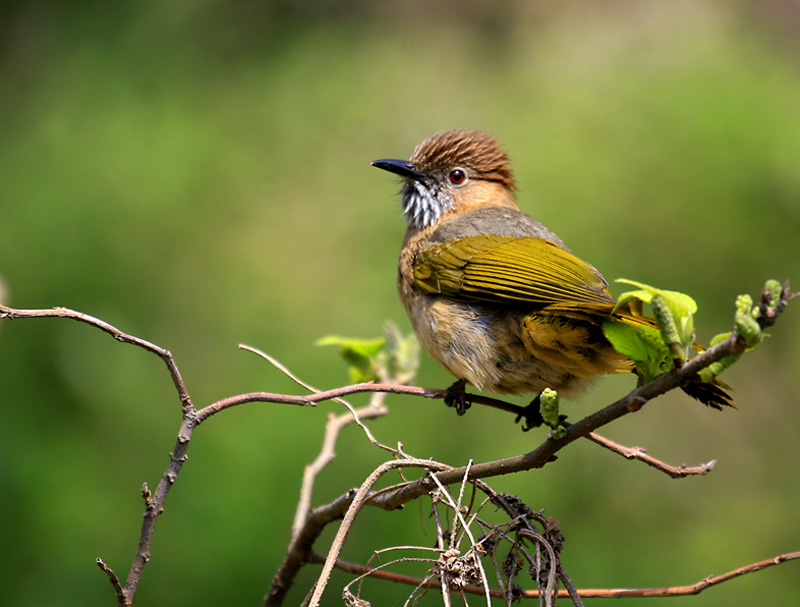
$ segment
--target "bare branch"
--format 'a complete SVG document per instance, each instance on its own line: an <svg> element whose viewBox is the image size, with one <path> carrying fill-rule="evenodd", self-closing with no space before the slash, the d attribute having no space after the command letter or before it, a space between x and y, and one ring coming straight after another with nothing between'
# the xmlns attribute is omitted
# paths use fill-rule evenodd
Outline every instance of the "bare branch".
<svg viewBox="0 0 800 607"><path fill-rule="evenodd" d="M98 566L109 575L117 592L119 605L131 605L144 567L150 557L150 546L157 519L163 511L166 498L170 488L175 481L186 457L186 452L193 429L199 422L196 413L177 366L170 352L152 343L124 332L106 322L89 315L65 308L58 308L38 310L19 310L0 305L0 317L9 319L54 317L71 319L88 324L109 334L119 341L140 347L160 357L165 363L178 393L182 407L183 417L175 448L171 455L170 462L157 487L155 495L151 496L149 489L143 487L142 493L145 503L145 508L139 542L124 588L120 587L120 581L108 566L98 558Z"/></svg>
<svg viewBox="0 0 800 607"><path fill-rule="evenodd" d="M310 507L314 482L319 473L336 457L335 446L340 432L343 428L357 420L374 418L385 415L388 411L382 403L385 393L375 393L369 404L361 408L339 415L329 414L324 436L322 449L316 459L304 469L299 501L292 527L292 537L297 536L306 520Z"/></svg>
<svg viewBox="0 0 800 607"><path fill-rule="evenodd" d="M472 533L469 525L464 518L464 514L462 506L464 489L468 482L467 480L472 462L470 461L467 466L460 486L457 503L443 485L439 483L435 475L430 475L439 488L441 494L448 504L454 511L457 519L460 523L464 533L466 533L470 541L470 550L473 550L478 543ZM491 605L490 601L489 584L487 576L480 559L477 559L477 564L480 571L480 577L483 582L484 592L487 599L487 604ZM456 530L457 526L453 523L449 545L451 549L457 548L456 543ZM441 582L445 585L444 577Z"/></svg>
<svg viewBox="0 0 800 607"><path fill-rule="evenodd" d="M448 466L432 460L412 459L403 459L386 462L373 471L360 487L354 496L334 539L325 564L316 584L309 603L310 607L317 607L319 603L332 571L333 566L341 551L357 514L365 503L372 487L379 478L391 470L404 467L421 467L429 470L434 469L440 470L449 468Z"/></svg>
<svg viewBox="0 0 800 607"><path fill-rule="evenodd" d="M581 598L630 598L653 597L670 597L696 595L709 588L738 577L790 561L800 559L800 551L778 555L772 558L747 565L717 576L709 576L691 585L636 589L625 588L611 589L576 589ZM393 582L430 588L437 588L439 584L435 581L374 569L355 563L337 560L335 564L336 568L352 574L369 576ZM484 588L476 586L466 586L461 589L467 594L484 595ZM543 592L536 589L522 591L525 598L538 598ZM323 563L326 557L314 552L308 562ZM569 591L560 588L557 592L557 598L570 598ZM505 598L501 590L494 589L490 591L492 598Z"/></svg>
<svg viewBox="0 0 800 607"><path fill-rule="evenodd" d="M347 408L349 412L339 415L329 414L324 436L322 449L316 459L304 469L299 501L292 527L292 537L296 536L305 521L310 507L314 481L319 473L335 458L335 447L340 431L348 425L355 422L364 432L372 444L397 455L396 450L382 444L376 440L369 429L360 420L381 417L389 412L384 403L386 393L380 392L374 392L367 406L356 409L344 399L336 397L333 401L343 405ZM276 359L268 354L256 348L240 343L240 348L251 352L265 359L299 385L314 393L321 392L317 388L302 380Z"/></svg>
<svg viewBox="0 0 800 607"><path fill-rule="evenodd" d="M104 321L89 315L66 308L60 307L49 309L15 309L0 304L0 319L5 318L12 319L53 317L68 318L91 325L109 334L119 341L140 347L159 356L166 364L173 382L178 392L184 411L193 409L191 400L177 366L170 352L152 343L124 332Z"/></svg>
<svg viewBox="0 0 800 607"><path fill-rule="evenodd" d="M703 368L731 354L743 351L744 347L738 341L735 333L728 338L694 358L680 368L664 374L639 387L617 401L565 428L565 435L561 438L548 437L540 446L528 453L500 460L475 464L470 471L470 480L484 478L543 467L554 458L556 453L572 442L617 419L640 409L648 402L658 396L678 387L685 381L691 380ZM370 504L391 510L429 491L430 483L425 477L401 486L396 490L371 498ZM465 466L437 474L439 481L446 485L458 482L465 471Z"/></svg>
<svg viewBox="0 0 800 607"><path fill-rule="evenodd" d="M129 604L124 591L122 587L121 582L115 572L102 560L104 559L98 557L96 560L97 564L102 571L105 572L114 588L117 598L117 603L118 607L124 607Z"/></svg>
<svg viewBox="0 0 800 607"><path fill-rule="evenodd" d="M148 341L129 334L98 318L66 308L20 310L0 305L0 318L14 319L55 317L72 319L102 330L121 342L133 345L155 354L164 361L179 395L183 415L175 446L170 456L170 461L153 494L144 485L142 492L145 508L138 546L124 586L113 572L102 560L98 560L98 565L108 575L117 592L119 604L127 606L132 604L144 567L150 558L150 548L157 519L163 512L167 496L187 458L187 450L194 428L211 415L225 407L216 403L199 412L195 410L176 363L169 351ZM250 395L240 395L224 401L231 401L236 404L261 398L248 399ZM281 400L272 398L269 402L287 402L291 404L305 404L298 398Z"/></svg>
<svg viewBox="0 0 800 607"><path fill-rule="evenodd" d="M242 394L222 399L205 407L198 411L198 419L202 421L223 410L231 407L253 402L262 402L288 404L307 406L315 406L317 403L358 393L379 392L399 394L405 394L430 398L444 398L445 391L395 384L386 384L370 382L364 382L307 395L291 395L262 392L257 392Z"/></svg>
<svg viewBox="0 0 800 607"><path fill-rule="evenodd" d="M704 475L709 473L715 466L716 460L690 467L683 464L679 466L672 466L661 461L647 454L646 449L639 447L626 447L591 431L586 438L612 451L621 455L627 459L633 459L641 461L652 467L665 473L674 478L681 478L693 475Z"/></svg>
<svg viewBox="0 0 800 607"><path fill-rule="evenodd" d="M375 439L368 427L361 423L360 418L365 419L379 417L388 413L388 409L383 406L386 394L385 392L374 392L369 404L357 411L350 403L339 397L330 398L335 402L343 405L349 410L349 417L346 413L340 422L342 427L354 422L363 430L371 444L397 455L397 450L382 444ZM252 352L265 359L295 382L311 392L319 395L321 391L302 380L276 359L263 351L240 343L239 348ZM388 383L390 378L386 377L382 383Z"/></svg>

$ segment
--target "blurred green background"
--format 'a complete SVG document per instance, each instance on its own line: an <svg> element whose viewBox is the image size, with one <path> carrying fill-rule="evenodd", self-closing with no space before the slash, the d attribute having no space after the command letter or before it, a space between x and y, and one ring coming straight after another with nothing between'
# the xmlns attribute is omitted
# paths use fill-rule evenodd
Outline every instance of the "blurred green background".
<svg viewBox="0 0 800 607"><path fill-rule="evenodd" d="M463 126L494 132L509 150L519 180L519 203L610 279L622 276L690 293L699 301L699 339L729 329L736 294L757 293L766 278L800 280L800 11L796 2L393 2L71 2L7 1L0 10L0 266L7 304L23 308L69 306L172 350L196 405L251 390L297 393L300 389L254 355L236 349L241 342L266 350L316 387L334 387L348 380L335 351L312 346L324 334L377 337L386 318L410 329L394 288L396 256L404 230L393 178L368 166L374 158L407 157L418 142L436 131ZM677 393L662 398L604 431L608 436L675 464L720 460L712 475L678 481L582 441L563 452L555 465L492 483L563 521L565 565L578 587L681 585L800 547L798 464L800 315L791 307L769 341L725 376L735 387L739 411L713 412ZM138 491L144 481L154 488L167 463L180 420L179 402L159 359L71 320L45 319L0 322L0 604L19 606L113 605L113 591L93 560L100 556L122 576L133 558L143 507ZM303 467L317 455L327 414L341 409L332 402L313 409L254 403L216 416L195 433L189 460L165 506L136 605L259 605L286 550ZM461 419L437 402L390 397L391 415L369 424L379 441L456 465L524 453L540 442L544 432L521 433L507 415L477 408ZM397 544L432 545L433 524L414 505L402 512L364 511L342 556L364 563L373 550ZM798 564L792 563L740 579L669 605L790 604L800 593ZM362 481L385 457L351 427L340 437L337 461L320 477L314 504L322 504ZM604 378L584 400L566 405L573 420L632 388L632 377ZM410 588L368 581L365 597L380 605L401 605ZM443 388L453 380L425 355L418 383ZM318 568L309 566L286 604L300 603ZM336 576L324 604L336 605L345 576ZM420 605L436 605L441 599L431 592ZM333 534L327 533L316 547L324 553Z"/></svg>

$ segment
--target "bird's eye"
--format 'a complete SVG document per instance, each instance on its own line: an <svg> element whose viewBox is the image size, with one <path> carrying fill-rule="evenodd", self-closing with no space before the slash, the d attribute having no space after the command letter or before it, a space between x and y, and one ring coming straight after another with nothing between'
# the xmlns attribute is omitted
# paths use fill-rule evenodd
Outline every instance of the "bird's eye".
<svg viewBox="0 0 800 607"><path fill-rule="evenodd" d="M449 179L451 183L455 185L459 185L463 184L466 180L466 175L464 171L460 169L453 169L449 174Z"/></svg>

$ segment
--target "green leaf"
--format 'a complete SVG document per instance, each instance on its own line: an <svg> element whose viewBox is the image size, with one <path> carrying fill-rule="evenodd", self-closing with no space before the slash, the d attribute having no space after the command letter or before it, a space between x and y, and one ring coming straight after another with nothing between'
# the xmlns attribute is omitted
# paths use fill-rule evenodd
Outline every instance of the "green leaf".
<svg viewBox="0 0 800 607"><path fill-rule="evenodd" d="M650 303L652 295L657 294L661 295L667 301L688 311L693 314L697 312L697 303L688 295L680 292L655 288L649 285L628 279L616 279L615 282L623 284L627 284L638 287L639 291L631 291L623 294L620 298L625 297L636 297L646 303Z"/></svg>
<svg viewBox="0 0 800 607"><path fill-rule="evenodd" d="M615 310L625 305L629 305L632 300L637 300L647 304L651 303L652 293L642 290L637 290L635 291L629 291L621 294L618 298Z"/></svg>
<svg viewBox="0 0 800 607"><path fill-rule="evenodd" d="M603 325L604 334L617 352L635 361L641 361L647 358L646 344L641 339L636 331L634 326L614 321L606 321Z"/></svg>
<svg viewBox="0 0 800 607"><path fill-rule="evenodd" d="M333 335L328 335L316 340L315 345L320 346L327 346L332 345L339 346L344 350L351 353L355 356L368 357L374 356L385 346L386 342L385 337L370 339L349 338Z"/></svg>
<svg viewBox="0 0 800 607"><path fill-rule="evenodd" d="M369 339L347 338L339 336L330 335L316 340L315 345L322 346L339 346L339 353L349 365L348 369L350 378L353 383L358 383L376 380L378 378L375 366L379 361L379 356L382 352L386 344L386 338Z"/></svg>
<svg viewBox="0 0 800 607"><path fill-rule="evenodd" d="M393 322L387 321L384 326L384 337L372 339L350 338L332 335L322 337L314 343L319 346L338 346L340 355L348 364L349 377L352 383L382 380L405 384L411 383L416 375L419 362L419 346L416 336L412 333L405 337Z"/></svg>
<svg viewBox="0 0 800 607"><path fill-rule="evenodd" d="M653 297L657 298L657 304L660 309L656 311L654 305L654 312L659 320L659 326L663 329L671 328L674 323L677 335L670 330L666 332L670 334L663 336L666 342L672 344L673 350L673 355L680 359L687 359L689 350L694 342L694 335L693 316L697 310L697 304L691 297L683 293L656 288L646 284L626 279L617 279L616 282L636 286L638 290L623 293L618 300L616 308L626 304L630 305L631 300L636 300L653 305ZM668 313L672 320L663 315ZM683 349L682 353L677 350Z"/></svg>
<svg viewBox="0 0 800 607"><path fill-rule="evenodd" d="M645 383L666 371L670 368L670 358L669 351L664 343L658 330L644 325L636 326L614 321L608 321L603 324L604 334L616 351L632 360L635 364L637 372Z"/></svg>

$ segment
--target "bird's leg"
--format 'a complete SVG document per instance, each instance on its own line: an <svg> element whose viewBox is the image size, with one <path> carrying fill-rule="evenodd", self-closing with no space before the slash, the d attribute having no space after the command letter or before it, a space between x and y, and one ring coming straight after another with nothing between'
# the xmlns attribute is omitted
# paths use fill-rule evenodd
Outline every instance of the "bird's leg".
<svg viewBox="0 0 800 607"><path fill-rule="evenodd" d="M461 379L452 384L446 391L446 394L444 398L445 403L447 406L456 408L457 414L462 416L469 409L472 403L469 399L465 389L466 381Z"/></svg>
<svg viewBox="0 0 800 607"><path fill-rule="evenodd" d="M541 426L544 422L540 409L540 397L538 394L530 403L520 411L515 420L515 423L519 423L521 420L525 420L521 429L526 432L534 428Z"/></svg>

